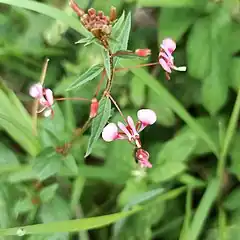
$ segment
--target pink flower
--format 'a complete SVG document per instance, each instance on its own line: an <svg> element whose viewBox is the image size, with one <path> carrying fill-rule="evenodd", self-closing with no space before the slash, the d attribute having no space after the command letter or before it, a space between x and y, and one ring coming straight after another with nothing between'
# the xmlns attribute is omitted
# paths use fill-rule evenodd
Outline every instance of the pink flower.
<svg viewBox="0 0 240 240"><path fill-rule="evenodd" d="M42 107L43 108L39 110L38 113L44 112L44 116L47 117L51 115L52 116L53 116L53 112L52 105L54 104L53 91L47 88L43 88L42 84L38 83L31 86L29 92L30 96L34 97L32 98L38 99L39 103Z"/></svg>
<svg viewBox="0 0 240 240"><path fill-rule="evenodd" d="M176 48L176 43L171 39L170 38L165 38L160 46L159 58L159 62L162 67L166 72L167 79L170 79L169 73L173 72L172 71L172 69L178 71L186 71L186 67L185 66L177 67L174 64L174 58L172 55Z"/></svg>
<svg viewBox="0 0 240 240"><path fill-rule="evenodd" d="M155 112L149 109L142 109L138 111L137 115L139 120L135 126L133 119L129 115L127 118L127 123L125 126L122 122L118 122L117 126L115 123L110 123L103 129L102 136L105 141L110 142L114 140L121 139L126 139L130 142L136 144L137 148L141 148L141 144L139 134L146 126L151 125L156 122L156 116Z"/></svg>
<svg viewBox="0 0 240 240"><path fill-rule="evenodd" d="M139 149L137 149L135 153L135 156L139 163L141 168L152 168L152 164L148 161L149 157L149 153L141 148Z"/></svg>

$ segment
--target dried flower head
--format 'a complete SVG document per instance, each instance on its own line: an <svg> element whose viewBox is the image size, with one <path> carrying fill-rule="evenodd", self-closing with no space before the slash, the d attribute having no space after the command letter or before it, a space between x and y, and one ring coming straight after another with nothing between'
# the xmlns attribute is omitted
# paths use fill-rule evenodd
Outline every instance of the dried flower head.
<svg viewBox="0 0 240 240"><path fill-rule="evenodd" d="M100 40L102 40L110 35L112 30L112 24L116 19L116 9L115 7L111 7L110 12L110 16L105 16L105 15L102 10L97 12L94 8L90 8L86 14L73 0L70 0L70 5L80 18L81 22L86 29L91 32L94 36Z"/></svg>

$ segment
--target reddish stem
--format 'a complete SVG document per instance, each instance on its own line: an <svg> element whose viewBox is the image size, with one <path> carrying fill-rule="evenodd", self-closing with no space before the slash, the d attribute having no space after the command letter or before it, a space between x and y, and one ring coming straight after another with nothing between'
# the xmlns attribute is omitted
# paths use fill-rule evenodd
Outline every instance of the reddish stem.
<svg viewBox="0 0 240 240"><path fill-rule="evenodd" d="M111 93L106 93L106 96L109 97L109 98L113 103L119 112L122 117L126 123L127 123L127 122L121 110L120 109L120 108L116 102L110 94Z"/></svg>
<svg viewBox="0 0 240 240"><path fill-rule="evenodd" d="M58 101L70 100L83 101L89 101L90 103L91 100L84 98L75 97L71 98L56 98L53 100Z"/></svg>
<svg viewBox="0 0 240 240"><path fill-rule="evenodd" d="M158 65L159 63L160 62L156 62L154 63L150 63L137 65L135 66L131 66L127 68L120 68L115 70L115 72L118 72L128 70L132 68L138 68L148 66Z"/></svg>
<svg viewBox="0 0 240 240"><path fill-rule="evenodd" d="M94 97L97 97L99 93L100 89L106 75L106 71L104 70L103 70L101 79L100 80L97 86L96 91L94 95Z"/></svg>

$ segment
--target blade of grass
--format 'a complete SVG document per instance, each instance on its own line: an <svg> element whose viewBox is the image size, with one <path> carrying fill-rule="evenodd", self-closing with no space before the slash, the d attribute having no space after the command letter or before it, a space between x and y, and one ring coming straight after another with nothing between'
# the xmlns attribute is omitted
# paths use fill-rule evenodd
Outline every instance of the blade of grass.
<svg viewBox="0 0 240 240"><path fill-rule="evenodd" d="M129 68L130 71L135 75L141 79L143 83L147 85L150 88L161 98L166 102L166 105L179 115L194 132L207 143L209 147L216 156L218 156L218 149L216 145L206 132L185 109L178 101L177 99L168 92L166 88L151 75L145 70L141 68L132 68L131 70L131 66L138 65L138 63L133 61L134 60L127 60L123 59L120 63L124 68Z"/></svg>
<svg viewBox="0 0 240 240"><path fill-rule="evenodd" d="M225 136L220 154L220 155L217 168L217 176L219 177L220 181L223 179L223 176L226 163L226 159L230 145L234 136L236 132L237 124L239 116L240 110L240 91L239 89L237 97L230 119Z"/></svg>
<svg viewBox="0 0 240 240"><path fill-rule="evenodd" d="M45 4L30 0L0 0L0 3L8 4L14 6L23 8L37 12L43 14L52 18L63 22L63 23L68 25L75 30L81 34L87 37L89 34L87 30L85 29L77 18L75 18L56 8L49 6Z"/></svg>
<svg viewBox="0 0 240 240"><path fill-rule="evenodd" d="M65 221L59 222L55 222L43 224L39 224L20 227L17 227L5 229L1 229L0 232L0 236L21 236L31 234L38 234L66 232L76 232L76 231L92 229L99 228L108 225L128 216L135 213L143 208L139 207L135 207L135 208L127 212L123 212L97 217Z"/></svg>
<svg viewBox="0 0 240 240"><path fill-rule="evenodd" d="M199 205L193 218L193 220L190 228L188 234L188 239L195 240L197 240L201 232L206 219L215 200L218 194L220 183L218 178L215 178L211 180L203 196Z"/></svg>

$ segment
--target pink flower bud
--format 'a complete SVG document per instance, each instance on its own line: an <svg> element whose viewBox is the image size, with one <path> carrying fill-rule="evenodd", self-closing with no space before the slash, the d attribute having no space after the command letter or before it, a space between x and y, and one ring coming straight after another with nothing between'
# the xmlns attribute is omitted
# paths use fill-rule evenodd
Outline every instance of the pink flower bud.
<svg viewBox="0 0 240 240"><path fill-rule="evenodd" d="M41 98L43 94L43 88L41 84L39 83L35 84L34 84L30 87L29 91L29 95L33 97L34 98Z"/></svg>
<svg viewBox="0 0 240 240"><path fill-rule="evenodd" d="M135 54L141 57L145 57L151 55L151 50L149 49L136 49L135 52Z"/></svg>
<svg viewBox="0 0 240 240"><path fill-rule="evenodd" d="M145 168L152 168L152 164L148 161L149 157L149 153L146 151L140 148L141 149L137 149L136 151L136 155L135 153L136 158L140 164L141 167L143 168L147 167Z"/></svg>
<svg viewBox="0 0 240 240"><path fill-rule="evenodd" d="M142 123L145 125L151 125L155 123L157 119L156 113L153 110L149 109L142 109L137 112L137 113L138 118L141 122Z"/></svg>
<svg viewBox="0 0 240 240"><path fill-rule="evenodd" d="M98 100L95 98L93 98L91 102L90 113L90 118L92 118L96 117L98 111L99 105Z"/></svg>
<svg viewBox="0 0 240 240"><path fill-rule="evenodd" d="M111 123L109 123L103 130L102 134L102 138L107 142L110 142L116 139L118 135L118 129L116 125L117 124Z"/></svg>

